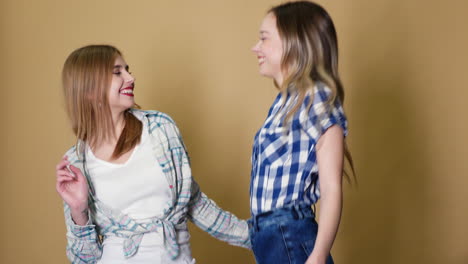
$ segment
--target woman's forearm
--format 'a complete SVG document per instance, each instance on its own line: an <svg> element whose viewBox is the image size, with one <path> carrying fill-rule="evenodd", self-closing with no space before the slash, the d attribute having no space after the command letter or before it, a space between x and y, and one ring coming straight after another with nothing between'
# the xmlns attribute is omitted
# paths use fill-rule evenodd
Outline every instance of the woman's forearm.
<svg viewBox="0 0 468 264"><path fill-rule="evenodd" d="M313 255L320 259L326 259L330 253L332 247L337 233L341 217L342 207L342 193L341 186L338 186L330 188L324 192L322 194L320 205L319 219L318 223L319 225L318 233L315 245L312 254Z"/></svg>

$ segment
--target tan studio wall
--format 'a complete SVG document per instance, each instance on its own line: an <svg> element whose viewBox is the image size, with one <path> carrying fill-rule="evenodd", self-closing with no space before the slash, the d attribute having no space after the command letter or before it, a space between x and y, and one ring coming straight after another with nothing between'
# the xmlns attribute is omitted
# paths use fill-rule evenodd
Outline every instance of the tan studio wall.
<svg viewBox="0 0 468 264"><path fill-rule="evenodd" d="M172 115L180 128L191 157L193 174L204 192L222 207L242 218L249 218L250 152L254 134L261 124L276 93L271 81L258 75L256 57L249 51L258 38L258 27L266 9L282 1L255 0L215 1L98 0L66 1L1 0L0 5L0 75L2 82L0 172L0 263L67 263L65 255L65 229L61 201L55 191L54 166L74 140L65 115L60 87L60 71L66 56L73 50L86 44L109 43L121 49L136 78L136 100L145 109L156 109ZM359 185L345 185L343 218L333 252L336 263L384 264L397 263L468 263L468 161L468 120L465 100L468 96L467 62L468 56L468 2L460 0L439 1L405 0L320 0L335 21L339 36L341 73L346 92L345 106L350 124L349 144L356 164ZM250 252L218 241L191 225L193 255L199 263L255 263Z"/></svg>

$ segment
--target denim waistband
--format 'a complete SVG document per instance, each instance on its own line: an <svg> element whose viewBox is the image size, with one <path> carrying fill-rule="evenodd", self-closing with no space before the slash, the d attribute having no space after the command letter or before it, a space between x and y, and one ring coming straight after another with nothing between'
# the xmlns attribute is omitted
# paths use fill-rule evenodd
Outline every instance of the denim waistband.
<svg viewBox="0 0 468 264"><path fill-rule="evenodd" d="M269 226L267 225L278 223L282 221L302 219L308 217L315 217L314 209L312 211L311 205L301 204L293 204L278 208L252 216L248 221L249 228L258 231L264 226Z"/></svg>

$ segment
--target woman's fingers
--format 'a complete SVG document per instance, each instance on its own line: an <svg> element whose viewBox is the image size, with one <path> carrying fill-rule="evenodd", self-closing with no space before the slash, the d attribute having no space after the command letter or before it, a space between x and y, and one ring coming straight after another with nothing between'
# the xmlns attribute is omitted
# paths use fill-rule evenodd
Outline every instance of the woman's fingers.
<svg viewBox="0 0 468 264"><path fill-rule="evenodd" d="M66 176L61 176L57 177L57 184L58 186L62 186L63 182L64 183L70 182L76 180L69 176L64 175Z"/></svg>
<svg viewBox="0 0 468 264"><path fill-rule="evenodd" d="M67 198L64 196L66 192L65 192L67 184L68 183L73 181L74 180L69 178L71 177L63 176L61 176L57 178L56 185L56 190L60 195L62 198L63 199Z"/></svg>
<svg viewBox="0 0 468 264"><path fill-rule="evenodd" d="M78 180L82 180L86 182L87 182L86 179L81 172L80 169L79 169L72 165L70 165L69 168L72 172L73 173L75 174Z"/></svg>
<svg viewBox="0 0 468 264"><path fill-rule="evenodd" d="M63 176L68 176L74 179L76 178L74 174L73 175L70 171L63 169L62 170L58 170L56 173L56 177Z"/></svg>
<svg viewBox="0 0 468 264"><path fill-rule="evenodd" d="M66 178L70 180L71 182L71 180L75 180L76 178L76 177L72 175L68 172L64 171L60 171L63 173L57 173L57 181L60 178Z"/></svg>
<svg viewBox="0 0 468 264"><path fill-rule="evenodd" d="M61 170L65 168L69 163L69 161L65 159L62 159L56 166L56 170Z"/></svg>
<svg viewBox="0 0 468 264"><path fill-rule="evenodd" d="M72 165L70 165L69 168L72 172L76 174L76 175L81 174L81 173L80 169L79 169Z"/></svg>

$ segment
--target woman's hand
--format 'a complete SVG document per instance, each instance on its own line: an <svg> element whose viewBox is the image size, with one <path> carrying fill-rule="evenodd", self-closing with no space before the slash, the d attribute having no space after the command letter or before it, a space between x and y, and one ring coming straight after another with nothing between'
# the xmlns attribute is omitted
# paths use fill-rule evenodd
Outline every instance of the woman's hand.
<svg viewBox="0 0 468 264"><path fill-rule="evenodd" d="M70 207L72 217L75 223L79 225L85 225L88 221L88 184L86 179L79 169L71 165L67 166L70 164L66 156L56 165L56 190L65 203Z"/></svg>

